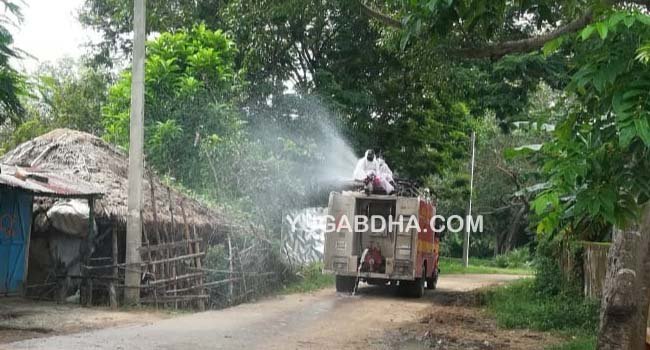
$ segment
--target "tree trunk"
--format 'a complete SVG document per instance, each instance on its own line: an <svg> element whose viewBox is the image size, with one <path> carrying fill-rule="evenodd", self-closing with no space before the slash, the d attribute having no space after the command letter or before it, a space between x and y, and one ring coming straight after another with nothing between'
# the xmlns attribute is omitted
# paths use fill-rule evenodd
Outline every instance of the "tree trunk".
<svg viewBox="0 0 650 350"><path fill-rule="evenodd" d="M598 339L598 350L636 350L645 348L646 325L650 300L650 254L650 206L646 206L641 224L634 225L615 234L608 256L608 269L603 292Z"/></svg>
<svg viewBox="0 0 650 350"><path fill-rule="evenodd" d="M514 248L516 235L519 230L521 220L524 215L528 210L528 206L524 203L522 203L517 212L511 224L507 235L504 241L505 245L504 252L509 252Z"/></svg>

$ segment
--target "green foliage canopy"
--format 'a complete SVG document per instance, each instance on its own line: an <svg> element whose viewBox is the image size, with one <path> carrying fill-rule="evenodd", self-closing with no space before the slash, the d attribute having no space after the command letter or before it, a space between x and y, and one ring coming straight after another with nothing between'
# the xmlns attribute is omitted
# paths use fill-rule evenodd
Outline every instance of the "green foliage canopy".
<svg viewBox="0 0 650 350"><path fill-rule="evenodd" d="M10 120L13 124L19 124L24 116L25 111L20 99L20 97L26 94L27 90L24 77L10 65L10 59L20 59L22 56L22 52L13 46L13 37L8 27L15 25L14 21L20 23L22 20L22 14L19 6L16 1L6 0L0 0L0 8L4 8L4 15L0 17L0 125Z"/></svg>
<svg viewBox="0 0 650 350"><path fill-rule="evenodd" d="M237 52L235 45L223 32L209 30L202 24L172 33L166 32L147 44L145 114L147 160L159 170L188 184L200 178L201 144L204 140L215 138L227 139L236 135L242 124L234 105L240 81L234 66L234 59ZM109 91L107 104L103 110L103 122L106 130L105 139L124 147L128 147L130 111L131 81L130 71L126 71Z"/></svg>

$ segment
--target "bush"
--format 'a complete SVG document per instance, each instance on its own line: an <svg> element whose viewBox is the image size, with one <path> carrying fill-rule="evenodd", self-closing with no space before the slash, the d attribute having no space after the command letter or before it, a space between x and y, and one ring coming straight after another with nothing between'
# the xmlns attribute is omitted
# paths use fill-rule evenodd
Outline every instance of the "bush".
<svg viewBox="0 0 650 350"><path fill-rule="evenodd" d="M567 331L578 334L595 334L598 323L598 302L587 300L576 294L564 293L553 295L539 291L535 279L525 279L506 286L493 289L486 293L486 298L489 309L493 312L500 326L508 328L528 328L543 331Z"/></svg>
<svg viewBox="0 0 650 350"><path fill-rule="evenodd" d="M521 268L530 265L531 260L530 250L526 247L521 247L510 251L504 254L498 255L495 259L495 266L503 268Z"/></svg>
<svg viewBox="0 0 650 350"><path fill-rule="evenodd" d="M565 249L569 249L574 256L574 261L581 261L581 252L575 248L572 244L549 240L543 240L538 244L535 259L533 263L536 275L535 284L536 290L540 293L547 295L570 294L582 296L582 279L581 277L582 271L575 271L580 268L580 264L567 274L563 272L560 263L561 252Z"/></svg>
<svg viewBox="0 0 650 350"><path fill-rule="evenodd" d="M208 271L206 282L224 282L209 289L210 297L209 302L211 308L219 308L249 301L265 295L269 295L281 289L286 281L290 280L289 267L281 260L278 247L274 246L268 239L261 239L257 236L238 231L238 235L232 235L232 248L233 256L232 277L230 273L230 254L228 243L211 245L206 248L205 267Z"/></svg>
<svg viewBox="0 0 650 350"><path fill-rule="evenodd" d="M334 275L326 274L322 274L323 262L317 262L300 268L296 273L294 280L284 287L283 292L288 294L293 293L303 293L317 290L334 285Z"/></svg>
<svg viewBox="0 0 650 350"><path fill-rule="evenodd" d="M502 268L507 268L508 266L508 259L506 255L504 254L503 254L496 256L496 257L494 261L496 266Z"/></svg>
<svg viewBox="0 0 650 350"><path fill-rule="evenodd" d="M542 240L537 246L534 262L535 278L518 281L510 285L489 290L486 294L486 301L489 309L495 316L499 325L508 328L527 328L542 331L557 331L570 334L575 337L566 344L551 348L557 350L580 349L593 349L594 345L599 318L599 301L586 299L582 296L579 271L572 271L565 275L562 271L559 261L563 251L568 249L579 262L581 251L574 249L571 243L548 240ZM514 263L524 260L524 254L520 252L513 252L510 260ZM499 263L505 264L509 263L506 255L500 259Z"/></svg>

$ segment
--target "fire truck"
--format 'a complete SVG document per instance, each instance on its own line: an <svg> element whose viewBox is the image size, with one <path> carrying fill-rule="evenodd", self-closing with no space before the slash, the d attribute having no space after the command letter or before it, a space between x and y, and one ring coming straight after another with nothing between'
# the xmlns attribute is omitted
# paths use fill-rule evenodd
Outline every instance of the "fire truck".
<svg viewBox="0 0 650 350"><path fill-rule="evenodd" d="M425 289L436 289L439 272L438 265L440 237L431 226L436 210L435 203L425 196L414 194L407 196L400 194L395 195L377 194L365 191L330 192L328 208L329 216L324 245L324 272L334 274L336 278L336 288L338 292L351 293L355 291L360 281L373 285L393 285L406 294L415 297L422 297ZM363 221L357 217L368 218L366 226L356 224ZM382 230L381 217L386 223Z"/></svg>

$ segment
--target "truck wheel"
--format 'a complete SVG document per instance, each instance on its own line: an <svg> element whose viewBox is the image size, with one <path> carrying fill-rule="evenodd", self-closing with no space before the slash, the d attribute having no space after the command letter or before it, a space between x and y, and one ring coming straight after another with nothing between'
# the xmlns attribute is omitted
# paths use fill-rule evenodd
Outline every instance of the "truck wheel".
<svg viewBox="0 0 650 350"><path fill-rule="evenodd" d="M427 278L427 289L431 290L435 290L436 289L439 273L439 269L437 269L434 273L431 278Z"/></svg>
<svg viewBox="0 0 650 350"><path fill-rule="evenodd" d="M412 282L411 289L411 296L414 298L419 298L423 297L425 289L425 286L426 274L423 270L423 274L421 278L416 279Z"/></svg>
<svg viewBox="0 0 650 350"><path fill-rule="evenodd" d="M352 293L357 284L357 279L356 277L348 276L341 276L337 275L336 278L336 290L337 292L346 293Z"/></svg>

